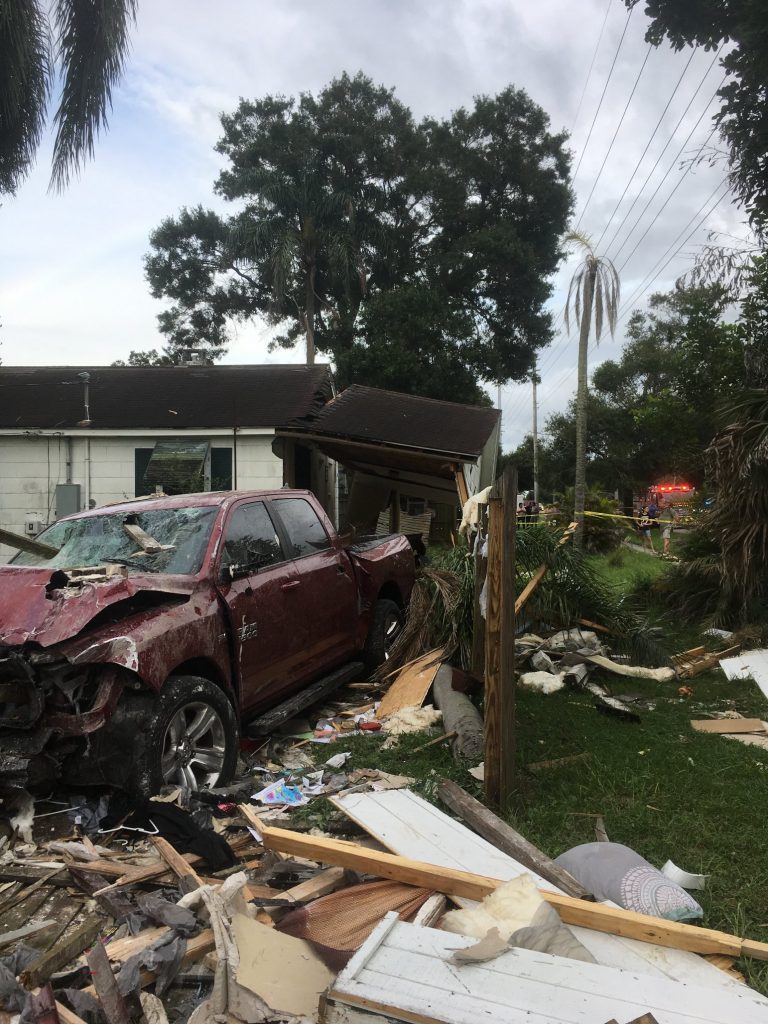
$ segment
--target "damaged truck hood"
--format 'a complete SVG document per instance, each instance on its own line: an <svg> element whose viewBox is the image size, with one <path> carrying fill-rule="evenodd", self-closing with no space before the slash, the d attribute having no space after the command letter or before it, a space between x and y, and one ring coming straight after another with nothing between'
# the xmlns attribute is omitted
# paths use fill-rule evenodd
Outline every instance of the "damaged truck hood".
<svg viewBox="0 0 768 1024"><path fill-rule="evenodd" d="M49 568L3 566L0 570L0 644L11 646L34 642L45 648L75 637L99 615L112 607L118 616L124 609L117 607L124 603L126 616L136 614L143 596L149 608L167 601L171 603L189 599L197 586L195 578L157 574L137 574L126 577L116 576L102 582L87 582L58 587L52 584L53 571Z"/></svg>

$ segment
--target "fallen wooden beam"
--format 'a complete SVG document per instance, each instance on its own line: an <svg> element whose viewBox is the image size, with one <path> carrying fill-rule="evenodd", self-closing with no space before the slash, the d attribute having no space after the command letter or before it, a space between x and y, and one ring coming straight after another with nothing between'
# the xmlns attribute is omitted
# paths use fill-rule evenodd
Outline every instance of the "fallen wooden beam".
<svg viewBox="0 0 768 1024"><path fill-rule="evenodd" d="M215 948L214 935L212 929L207 929L198 935L188 939L183 957L180 966L186 966L201 959ZM142 987L148 986L156 980L157 972L147 971L142 971L140 975L140 982ZM91 984L81 991L93 996L98 996L95 987ZM109 955L109 947L105 947L108 957Z"/></svg>
<svg viewBox="0 0 768 1024"><path fill-rule="evenodd" d="M22 535L19 535L7 530L0 528L0 543L22 551L48 559L52 558L59 553L59 549L47 544Z"/></svg>
<svg viewBox="0 0 768 1024"><path fill-rule="evenodd" d="M108 1024L130 1024L130 1017L124 1000L118 989L116 980L112 970L103 945L99 942L94 945L87 955L87 962L102 1009Z"/></svg>
<svg viewBox="0 0 768 1024"><path fill-rule="evenodd" d="M517 616L545 575L549 567L549 563L542 563L537 569L518 597L515 602L515 616ZM574 521L569 526L558 543L558 547L562 546L568 541L575 531L577 525Z"/></svg>
<svg viewBox="0 0 768 1024"><path fill-rule="evenodd" d="M179 880L179 888L183 895L201 887L203 883L199 875L184 857L163 837L153 837L151 841L164 861L172 870Z"/></svg>
<svg viewBox="0 0 768 1024"><path fill-rule="evenodd" d="M444 779L438 783L437 792L441 800L477 833L497 848L573 897L579 899L593 899L591 894L568 872L558 865L513 828L498 817L494 813L452 781Z"/></svg>
<svg viewBox="0 0 768 1024"><path fill-rule="evenodd" d="M19 976L21 983L26 987L31 989L43 984L57 971L76 958L95 941L104 923L99 916L91 916L78 927L68 936L58 942L46 952L32 962Z"/></svg>
<svg viewBox="0 0 768 1024"><path fill-rule="evenodd" d="M535 772L539 770L559 767L584 761L589 760L592 755L590 751L577 754L569 755L553 759L549 759L527 763L526 768Z"/></svg>
<svg viewBox="0 0 768 1024"><path fill-rule="evenodd" d="M412 885L479 901L502 885L503 881L453 869L444 868L373 850L345 841L312 836L264 826L248 805L240 805L240 812L259 834L266 849L309 858L322 863L333 864ZM706 954L715 953L734 957L747 956L768 961L768 944L709 929L700 928L541 890L542 897L556 908L565 923L654 944Z"/></svg>

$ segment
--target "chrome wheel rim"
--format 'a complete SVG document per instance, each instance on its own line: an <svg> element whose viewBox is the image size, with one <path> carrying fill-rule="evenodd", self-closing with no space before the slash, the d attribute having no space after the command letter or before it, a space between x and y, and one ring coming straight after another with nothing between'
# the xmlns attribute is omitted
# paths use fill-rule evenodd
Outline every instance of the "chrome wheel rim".
<svg viewBox="0 0 768 1024"><path fill-rule="evenodd" d="M191 702L178 709L167 726L163 741L161 768L164 784L178 785L185 789L196 791L202 787L215 785L223 771L226 753L226 741L224 724L216 711L211 705L201 702Z"/></svg>
<svg viewBox="0 0 768 1024"><path fill-rule="evenodd" d="M391 612L387 616L384 625L384 652L385 658L389 658L392 648L402 628L402 621L399 613Z"/></svg>

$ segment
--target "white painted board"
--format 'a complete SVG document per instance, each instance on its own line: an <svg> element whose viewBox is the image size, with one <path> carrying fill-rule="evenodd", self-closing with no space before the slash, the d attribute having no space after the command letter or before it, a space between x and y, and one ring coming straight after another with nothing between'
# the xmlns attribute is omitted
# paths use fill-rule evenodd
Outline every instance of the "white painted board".
<svg viewBox="0 0 768 1024"><path fill-rule="evenodd" d="M524 866L409 790L397 790L378 793L354 793L332 798L334 804L395 854L443 867L459 869L507 881L529 870ZM748 991L743 984L696 954L599 932L589 929L571 926L571 930L601 965L722 989ZM555 886L533 874L539 888L551 891L561 891ZM450 897L461 906L472 906L474 901ZM768 1003L768 999L754 992L755 999Z"/></svg>
<svg viewBox="0 0 768 1024"><path fill-rule="evenodd" d="M729 680L753 678L766 697L768 697L768 650L754 650L744 652L734 657L722 659L719 663Z"/></svg>
<svg viewBox="0 0 768 1024"><path fill-rule="evenodd" d="M398 1020L428 1019L447 1024L593 1024L614 1019L624 1023L650 1011L660 1024L768 1024L768 1008L749 989L716 991L661 978L655 978L522 949L512 950L485 964L453 966L448 961L453 951L473 944L475 939L399 922L396 914L388 914L338 977L329 996L330 1005L364 1006L373 1012Z"/></svg>

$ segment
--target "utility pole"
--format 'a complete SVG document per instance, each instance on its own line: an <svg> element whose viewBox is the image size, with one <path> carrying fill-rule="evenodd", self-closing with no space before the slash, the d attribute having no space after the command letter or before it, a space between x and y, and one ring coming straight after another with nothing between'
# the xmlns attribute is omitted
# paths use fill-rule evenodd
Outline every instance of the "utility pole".
<svg viewBox="0 0 768 1024"><path fill-rule="evenodd" d="M533 483L534 501L538 506L539 500L539 468L538 445L537 408L537 387L538 381L536 360L534 358L534 363L532 371L532 427L533 449Z"/></svg>

